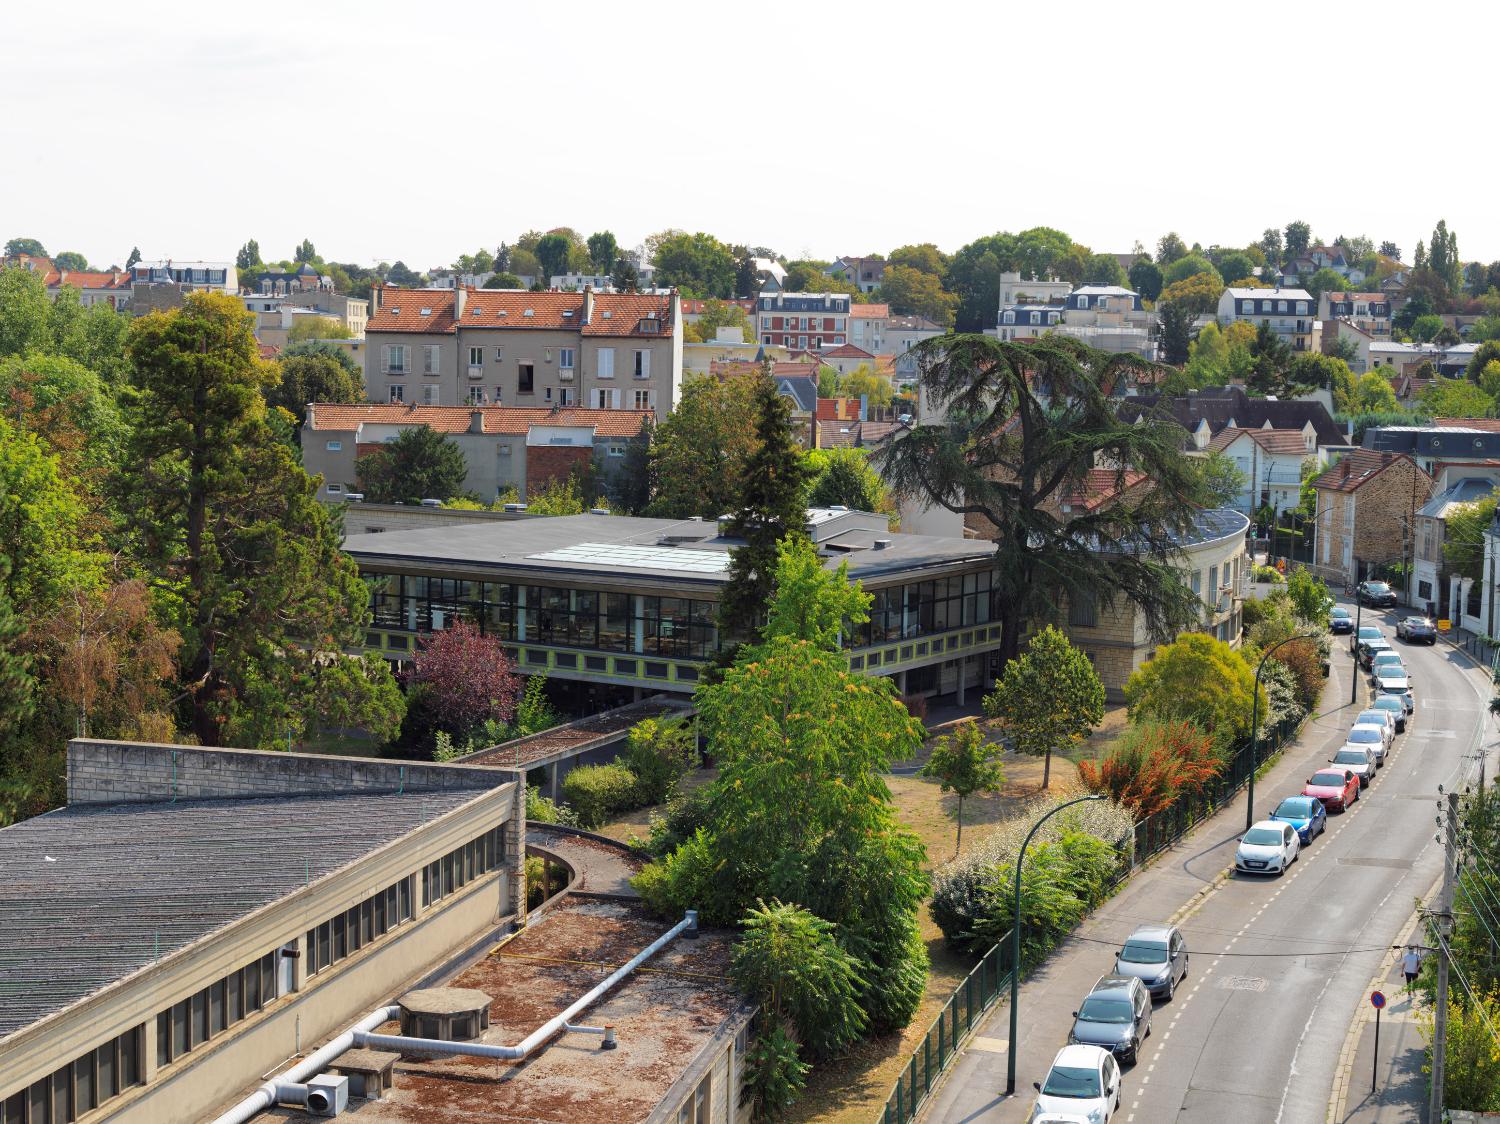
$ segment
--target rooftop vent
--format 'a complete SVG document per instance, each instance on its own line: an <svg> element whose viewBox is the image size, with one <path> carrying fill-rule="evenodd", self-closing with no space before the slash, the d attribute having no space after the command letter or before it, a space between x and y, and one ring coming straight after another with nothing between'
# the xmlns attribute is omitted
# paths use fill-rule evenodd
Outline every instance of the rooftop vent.
<svg viewBox="0 0 1500 1124"><path fill-rule="evenodd" d="M490 1025L491 996L474 989L444 987L419 990L407 993L399 999L401 1034L410 1037L456 1041L472 1041L479 1038Z"/></svg>
<svg viewBox="0 0 1500 1124"><path fill-rule="evenodd" d="M890 547L892 540L888 538L878 538L873 541L872 547L876 550L884 550Z"/></svg>

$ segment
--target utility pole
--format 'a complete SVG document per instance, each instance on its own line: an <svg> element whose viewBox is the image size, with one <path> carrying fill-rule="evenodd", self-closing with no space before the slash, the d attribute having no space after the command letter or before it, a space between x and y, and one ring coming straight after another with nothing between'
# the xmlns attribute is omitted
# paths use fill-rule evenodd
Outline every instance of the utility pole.
<svg viewBox="0 0 1500 1124"><path fill-rule="evenodd" d="M1439 937L1438 948L1437 984L1435 1001L1430 1096L1428 1120L1439 1121L1443 1119L1446 1035L1448 1019L1449 953L1452 925L1452 914L1458 828L1458 793L1450 792L1445 795L1447 817L1439 819L1444 825L1444 872L1439 908L1434 917Z"/></svg>

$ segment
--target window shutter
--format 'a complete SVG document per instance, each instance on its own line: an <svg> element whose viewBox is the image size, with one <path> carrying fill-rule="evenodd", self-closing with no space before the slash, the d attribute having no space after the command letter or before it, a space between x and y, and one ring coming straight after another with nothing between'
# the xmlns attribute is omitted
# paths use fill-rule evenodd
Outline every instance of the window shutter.
<svg viewBox="0 0 1500 1124"><path fill-rule="evenodd" d="M614 348L600 348L598 352L597 373L599 378L614 378Z"/></svg>
<svg viewBox="0 0 1500 1124"><path fill-rule="evenodd" d="M648 349L641 352L641 375L644 379L650 377L651 371L651 353Z"/></svg>

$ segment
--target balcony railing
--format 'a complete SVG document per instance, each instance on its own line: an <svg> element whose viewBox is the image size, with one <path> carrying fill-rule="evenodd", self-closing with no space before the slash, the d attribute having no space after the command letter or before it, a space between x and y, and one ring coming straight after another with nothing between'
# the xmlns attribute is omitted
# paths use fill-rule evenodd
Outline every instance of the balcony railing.
<svg viewBox="0 0 1500 1124"><path fill-rule="evenodd" d="M482 365L476 365L470 364L467 369L469 379L481 379L484 373Z"/></svg>

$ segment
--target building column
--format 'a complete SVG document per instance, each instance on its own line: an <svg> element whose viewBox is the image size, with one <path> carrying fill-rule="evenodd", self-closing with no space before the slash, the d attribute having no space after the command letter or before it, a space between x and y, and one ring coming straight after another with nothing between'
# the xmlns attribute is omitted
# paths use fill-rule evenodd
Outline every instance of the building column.
<svg viewBox="0 0 1500 1124"><path fill-rule="evenodd" d="M557 801L559 797L560 781L560 760L554 761L550 767L549 792L550 797L553 801Z"/></svg>
<svg viewBox="0 0 1500 1124"><path fill-rule="evenodd" d="M957 670L957 680L955 696L957 706L964 706L965 700L966 660L963 656L955 661Z"/></svg>
<svg viewBox="0 0 1500 1124"><path fill-rule="evenodd" d="M155 1080L157 1072L157 1018L148 1018L144 1020L141 1046L140 1073L142 1085L149 1085Z"/></svg>

